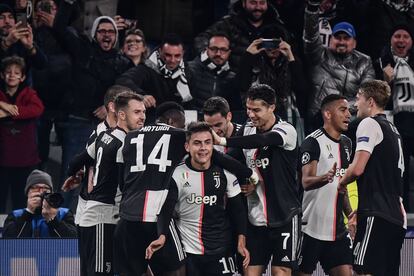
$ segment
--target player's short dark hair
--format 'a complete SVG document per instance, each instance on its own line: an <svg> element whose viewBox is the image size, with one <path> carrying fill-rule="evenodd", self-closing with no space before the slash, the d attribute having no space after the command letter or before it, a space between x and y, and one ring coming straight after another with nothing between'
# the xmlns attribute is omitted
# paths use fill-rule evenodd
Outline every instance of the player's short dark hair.
<svg viewBox="0 0 414 276"><path fill-rule="evenodd" d="M212 131L210 125L205 122L192 122L187 126L186 139L187 143L191 138L193 134L201 132L209 132L212 136Z"/></svg>
<svg viewBox="0 0 414 276"><path fill-rule="evenodd" d="M116 97L121 93L124 92L133 92L131 89L125 86L119 85L114 85L110 87L109 87L104 97L104 105L107 110L109 102L114 102Z"/></svg>
<svg viewBox="0 0 414 276"><path fill-rule="evenodd" d="M203 106L203 114L210 116L215 115L213 114L220 113L225 118L230 111L230 108L228 103L226 99L222 97L218 96L217 96L212 97L206 100Z"/></svg>
<svg viewBox="0 0 414 276"><path fill-rule="evenodd" d="M117 95L114 101L115 107L116 112L119 112L119 110L124 109L127 107L128 107L130 101L132 100L136 100L140 102L143 102L144 99L142 95L136 93L131 91L125 91L127 92L123 92Z"/></svg>
<svg viewBox="0 0 414 276"><path fill-rule="evenodd" d="M321 111L323 111L327 108L330 103L340 100L346 100L346 97L342 95L336 94L329 94L331 95L327 95L322 101L321 106Z"/></svg>
<svg viewBox="0 0 414 276"><path fill-rule="evenodd" d="M168 124L170 119L175 122L185 119L184 116L184 108L179 104L170 100L159 105L156 109L155 113L157 122L164 123Z"/></svg>
<svg viewBox="0 0 414 276"><path fill-rule="evenodd" d="M229 35L225 32L221 31L219 31L211 33L208 37L208 47L210 44L210 40L214 37L222 37L226 38L229 42L229 48L231 45L230 46L231 42L231 39Z"/></svg>
<svg viewBox="0 0 414 276"><path fill-rule="evenodd" d="M3 59L2 59L0 67L2 72L4 73L7 68L12 65L17 65L21 70L23 75L25 75L26 64L23 58L22 58L18 56L14 55L12 56L7 57Z"/></svg>
<svg viewBox="0 0 414 276"><path fill-rule="evenodd" d="M184 47L184 44L182 39L178 34L174 33L169 33L164 36L160 45L161 45L161 48L166 44L177 46L181 45L182 46Z"/></svg>
<svg viewBox="0 0 414 276"><path fill-rule="evenodd" d="M247 99L254 100L262 100L269 105L276 104L276 93L274 89L268 85L264 84L256 84L251 86L247 92Z"/></svg>
<svg viewBox="0 0 414 276"><path fill-rule="evenodd" d="M378 107L383 108L385 108L391 95L391 89L387 82L380 80L370 80L361 84L358 94L359 93L363 95L368 99L372 97Z"/></svg>

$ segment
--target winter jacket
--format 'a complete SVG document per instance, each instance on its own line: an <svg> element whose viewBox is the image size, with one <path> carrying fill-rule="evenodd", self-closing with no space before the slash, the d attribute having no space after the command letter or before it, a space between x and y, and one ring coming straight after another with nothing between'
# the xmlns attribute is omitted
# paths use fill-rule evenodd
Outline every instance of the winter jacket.
<svg viewBox="0 0 414 276"><path fill-rule="evenodd" d="M241 104L239 92L235 79L235 73L230 70L217 74L202 63L199 55L196 58L188 63L187 70L188 68L187 78L190 86L190 90L193 98L189 108L202 111L204 103L207 99L213 96L220 96L226 98L229 103L237 109L241 109ZM235 106L238 101L239 106ZM234 110L236 109L232 108L230 109Z"/></svg>
<svg viewBox="0 0 414 276"><path fill-rule="evenodd" d="M340 94L346 97L350 103L351 112L355 111L353 105L355 101L357 92L360 85L366 81L375 78L375 74L370 57L354 49L351 53L343 56L338 55L330 49L322 45L319 33L318 18L318 12L312 12L306 9L305 14L304 39L304 49L307 60L310 67L310 77L313 91L309 104L309 110L312 116L319 112L321 102L327 95L334 94Z"/></svg>
<svg viewBox="0 0 414 276"><path fill-rule="evenodd" d="M272 5L268 3L268 9L264 16L264 21L262 25L257 28L250 24L241 3L243 1L239 1L234 3L229 14L222 19L211 26L207 30L196 37L194 41L194 45L198 53L202 52L208 45L208 39L211 34L218 32L224 32L229 36L232 44L232 51L229 62L233 70L237 71L239 67L241 57L252 41L258 38L263 37L263 33L274 32L273 30L281 34L282 38L290 43L291 43L290 35L285 28L276 9Z"/></svg>
<svg viewBox="0 0 414 276"><path fill-rule="evenodd" d="M29 87L25 87L25 88L18 90L14 96L10 97L4 92L0 90L0 100L7 103L17 105L19 113L19 115L0 119L0 166L9 167L24 167L36 165L40 162L37 149L36 120L42 113L44 109L44 107L36 92Z"/></svg>
<svg viewBox="0 0 414 276"><path fill-rule="evenodd" d="M39 214L33 214L25 209L14 210L6 219L4 224L3 237L6 238L46 238L50 237L61 238L74 238L77 236L77 232L73 215L67 208L59 208L56 217L52 220L48 222Z"/></svg>

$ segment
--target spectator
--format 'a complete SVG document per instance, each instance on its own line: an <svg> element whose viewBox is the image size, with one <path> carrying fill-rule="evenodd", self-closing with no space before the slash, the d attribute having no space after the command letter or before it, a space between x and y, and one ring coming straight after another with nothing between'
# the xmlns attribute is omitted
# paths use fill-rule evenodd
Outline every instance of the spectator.
<svg viewBox="0 0 414 276"><path fill-rule="evenodd" d="M289 44L283 38L279 39L280 36L275 33L266 37L275 39L271 48L267 48L263 47L263 38L254 40L249 46L243 56L238 76L241 87L241 96L244 104L246 100L246 93L252 84L266 84L273 88L276 92L277 114L284 120L288 120L292 123L292 114L295 109L296 91L300 96L305 94L305 79L301 64L297 62Z"/></svg>
<svg viewBox="0 0 414 276"><path fill-rule="evenodd" d="M40 170L33 170L27 179L24 191L28 199L26 208L14 210L5 220L3 238L45 238L52 237L61 238L76 237L76 227L74 224L74 219L72 214L67 208L59 208L52 199L53 197L57 198L59 194L50 194L53 190L52 180L50 175Z"/></svg>
<svg viewBox="0 0 414 276"><path fill-rule="evenodd" d="M407 210L410 210L409 201L409 195L410 157L414 155L414 95L408 91L414 91L414 60L413 37L413 33L409 26L404 24L394 26L391 32L390 42L384 46L381 56L375 64L378 78L383 78L391 86L392 92L392 101L394 117L394 123L400 133L402 140L404 163L406 168L404 176L404 205Z"/></svg>
<svg viewBox="0 0 414 276"><path fill-rule="evenodd" d="M38 156L36 138L36 120L42 113L44 109L43 105L41 101L34 90L22 84L25 79L25 64L23 59L19 57L13 56L4 59L1 64L1 77L5 84L0 90L0 181L2 189L2 193L0 193L0 213L3 213L6 209L7 198L9 189L11 190L12 207L21 206L24 204L24 200L20 193L23 189L22 184L33 169L40 161Z"/></svg>
<svg viewBox="0 0 414 276"><path fill-rule="evenodd" d="M239 67L241 57L250 43L255 39L262 37L263 31L274 28L280 28L286 33L286 37L289 37L287 31L279 17L277 10L266 0L240 0L231 7L230 15L225 17L211 26L204 32L198 35L195 39L195 47L198 52L204 51L208 43L208 39L211 34L220 31L225 33L229 36L231 41L235 45L232 48L232 55L230 59L230 64L235 71L237 71Z"/></svg>
<svg viewBox="0 0 414 276"><path fill-rule="evenodd" d="M208 41L208 45L199 56L198 56L192 61L188 63L188 77L191 93L193 97L193 101L191 103L191 109L202 110L204 102L209 98L213 96L221 96L227 99L232 105L232 110L241 110L242 108L238 89L235 80L235 72L232 71L228 61L231 55L230 38L224 33L213 33Z"/></svg>
<svg viewBox="0 0 414 276"><path fill-rule="evenodd" d="M346 97L352 107L355 101L357 89L361 83L374 78L374 69L370 58L355 49L356 45L356 33L354 28L349 22L341 22L335 25L333 29L333 35L330 41L329 47L323 46L318 29L318 12L320 0L312 0L308 2L305 12L304 39L304 45L305 55L308 61L312 86L312 95L309 104L308 124L309 130L314 130L322 125L322 118L320 112L320 104L323 98L330 94L340 94ZM355 110L351 110L351 114Z"/></svg>
<svg viewBox="0 0 414 276"><path fill-rule="evenodd" d="M47 59L43 52L34 42L32 29L30 25L24 26L23 22L16 22L14 10L5 4L0 4L0 37L1 41L0 54L0 59L9 56L16 55L24 58L26 65L26 70L25 74L28 78L27 83L31 85L30 69L32 65L39 69L45 68Z"/></svg>
<svg viewBox="0 0 414 276"><path fill-rule="evenodd" d="M148 53L146 52L148 51L144 34L142 30L138 29L131 29L126 32L125 39L121 50L123 54L131 60L136 67L138 64L144 63Z"/></svg>
<svg viewBox="0 0 414 276"><path fill-rule="evenodd" d="M91 30L92 42L87 36L73 32L67 27L72 15L75 11L75 6L65 1L62 1L55 19L54 26L58 41L62 44L71 56L73 69L71 92L71 96L65 107L68 113L65 119L60 125L62 129L62 148L63 152L62 163L62 172L61 176L64 177L69 161L78 153L82 151L87 141L90 134L98 122L105 119L106 111L103 105L104 94L109 87L114 84L116 78L133 65L130 60L120 54L115 47L118 35L116 24L113 19L107 16L103 16L96 18ZM72 202L69 198L74 194L71 192L65 194L66 199L65 203L68 207Z"/></svg>
<svg viewBox="0 0 414 276"><path fill-rule="evenodd" d="M56 2L51 0L43 0L37 2L35 7L34 26L34 35L36 43L43 50L47 57L47 66L43 69L33 69L33 87L38 93L45 107L45 111L40 118L38 125L38 133L39 153L41 161L40 168L45 169L49 154L50 140L50 133L54 124L57 137L60 140L62 134L57 123L61 120L64 115L63 106L65 101L70 95L70 87L72 83L71 76L71 61L70 56L64 48L65 45L60 44L55 37L52 29L57 10Z"/></svg>
<svg viewBox="0 0 414 276"><path fill-rule="evenodd" d="M158 105L166 101L176 101L177 103L184 104L190 101L192 98L186 76L186 68L183 59L184 52L183 43L180 37L175 34L167 34L164 39L159 48L156 49L145 62L145 64L140 64L126 72L117 79L116 83L121 85L126 86L140 94L144 95L144 101L147 112L147 122L154 122L155 118L154 113L154 108Z"/></svg>

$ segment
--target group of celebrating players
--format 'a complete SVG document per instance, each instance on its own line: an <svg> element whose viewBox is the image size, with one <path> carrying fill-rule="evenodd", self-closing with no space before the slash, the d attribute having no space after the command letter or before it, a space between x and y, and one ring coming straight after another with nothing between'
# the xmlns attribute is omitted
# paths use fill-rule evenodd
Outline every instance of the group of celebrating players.
<svg viewBox="0 0 414 276"><path fill-rule="evenodd" d="M351 117L347 100L339 95L328 95L322 102L323 127L309 135L299 148L295 127L275 116L276 100L275 91L267 85L255 85L248 90L246 105L248 120L243 126L232 123L228 103L221 97L210 98L204 105L204 122L191 122L184 131L184 109L176 103L168 102L158 106L155 123L145 124L145 107L143 97L121 86L111 86L105 97L105 106L108 112L106 120L96 127L85 150L73 159L69 167L69 177L62 187L66 192L82 184L75 220L79 227L79 243L82 275L141 275L145 273L156 275L232 275L237 271L244 275L261 275L270 260L272 275L311 275L319 261L328 275L352 275L353 268L358 274L398 275L400 259L399 254L404 238L405 214L401 200L402 175L404 168L399 135L395 128L381 113L390 95L387 83L375 80L361 86L356 105L359 117L364 118L358 128L356 136L356 150L353 158L351 140L342 134L347 130ZM346 185L358 178L359 195L358 217L350 208ZM357 221L356 237L351 236L344 222L344 213L353 222ZM385 166L382 157L390 161Z"/></svg>

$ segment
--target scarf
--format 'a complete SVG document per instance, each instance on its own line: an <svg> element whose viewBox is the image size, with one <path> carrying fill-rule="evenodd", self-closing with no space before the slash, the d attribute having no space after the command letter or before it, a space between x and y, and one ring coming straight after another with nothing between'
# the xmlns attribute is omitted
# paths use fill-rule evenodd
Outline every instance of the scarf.
<svg viewBox="0 0 414 276"><path fill-rule="evenodd" d="M200 56L200 59L203 64L211 71L215 74L217 75L221 75L221 74L230 70L230 67L228 61L222 65L220 66L213 63L208 56L206 51L203 51Z"/></svg>
<svg viewBox="0 0 414 276"><path fill-rule="evenodd" d="M177 91L183 102L187 102L193 99L192 98L186 77L185 70L184 62L182 59L179 65L175 70L171 70L167 69L165 62L160 58L160 54L158 50L157 50L152 53L148 59L150 62L151 67L162 75L167 79L173 79L173 80L177 79L177 83L176 85ZM148 62L145 63L148 64Z"/></svg>
<svg viewBox="0 0 414 276"><path fill-rule="evenodd" d="M396 64L394 68L395 73L393 85L393 94L394 114L402 111L414 112L414 73L413 68L410 67L406 59L397 57L394 57L396 61Z"/></svg>

